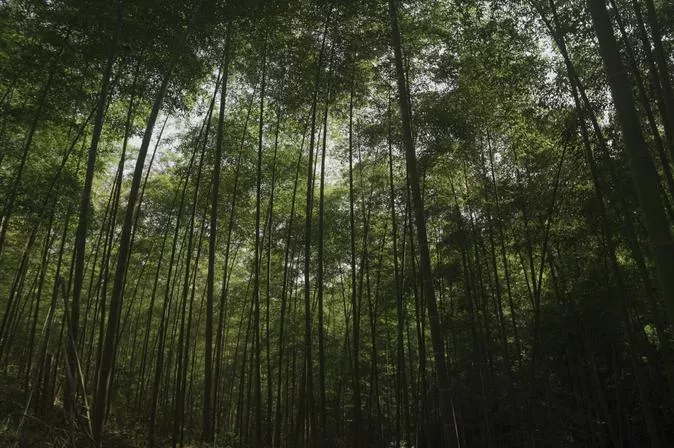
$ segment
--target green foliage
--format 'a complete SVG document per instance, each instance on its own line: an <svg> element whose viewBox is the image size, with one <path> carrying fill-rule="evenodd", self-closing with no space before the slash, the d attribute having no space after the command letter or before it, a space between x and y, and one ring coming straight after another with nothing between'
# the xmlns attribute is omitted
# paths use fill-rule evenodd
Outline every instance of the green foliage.
<svg viewBox="0 0 674 448"><path fill-rule="evenodd" d="M143 446L152 430L158 444L197 446L201 439L206 341L206 307L212 178L216 164L221 164L215 255L213 352L216 365L215 447L255 447L255 414L261 412L263 446L309 446L304 430L321 446L440 446L439 397L428 317L404 155L388 13L382 2L141 0L121 3L123 20L95 170L77 348L83 376L77 412L93 402L127 195L148 115L173 55L179 52L147 158L124 293L106 442ZM398 5L435 288L448 361L457 436L462 446L643 446L672 441L673 387L671 330L646 225L608 83L585 2L513 1L409 1ZM87 428L70 429L65 420L66 357L75 231L96 107L117 18L116 2L8 0L0 3L0 223L5 234L0 256L0 403L14 403L0 419L0 444L36 437L85 441ZM673 152L666 83L674 85L671 56L663 65L653 54L658 33L666 55L673 54L674 12L669 3L654 1L657 23L647 17L648 0L609 2L612 25L633 91L624 93L635 106L646 146L643 155L656 166L660 197L671 229L674 192L667 178ZM325 212L323 229L318 226L320 158L327 107ZM305 342L304 245L310 245L310 344ZM260 325L254 329L255 236L260 231ZM362 436L353 436L355 361L360 372ZM311 169L316 173L309 241L305 241L306 179ZM225 56L230 59L224 117L219 114L220 92L213 93ZM318 310L318 233L323 232L323 309ZM352 277L349 173L353 175L355 283ZM263 53L267 59L264 111L259 117ZM325 369L325 415L321 415L318 372ZM255 406L255 371L259 366L262 410ZM218 126L224 128L222 160L215 160ZM261 226L255 229L256 186L261 192ZM358 360L353 357L355 318L360 326ZM127 145L119 192L116 180L123 145ZM34 423L19 427L25 406ZM257 179L257 152L261 150L262 178ZM360 307L357 316L350 303L354 292ZM186 252L190 234L194 243L189 261ZM310 146L317 167L307 166ZM132 119L125 143L127 113Z"/></svg>

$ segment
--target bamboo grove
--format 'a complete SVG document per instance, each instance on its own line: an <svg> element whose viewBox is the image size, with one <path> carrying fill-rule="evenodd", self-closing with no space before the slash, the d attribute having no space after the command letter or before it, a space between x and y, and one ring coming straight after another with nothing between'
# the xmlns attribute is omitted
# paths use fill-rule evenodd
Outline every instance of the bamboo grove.
<svg viewBox="0 0 674 448"><path fill-rule="evenodd" d="M428 447L519 446L670 446L674 441L674 365L671 326L674 321L674 5L664 0L402 0L377 1L275 0L0 0L0 446Z"/></svg>

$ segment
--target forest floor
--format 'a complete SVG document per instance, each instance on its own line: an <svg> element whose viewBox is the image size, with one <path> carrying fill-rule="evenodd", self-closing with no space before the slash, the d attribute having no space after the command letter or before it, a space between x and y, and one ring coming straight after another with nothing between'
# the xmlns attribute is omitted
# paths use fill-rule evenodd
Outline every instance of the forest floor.
<svg viewBox="0 0 674 448"><path fill-rule="evenodd" d="M0 447L15 448L67 447L71 448L92 447L92 441L85 431L73 427L67 418L64 408L58 403L39 417L35 416L35 412L24 413L27 398L23 388L21 379L0 372ZM111 427L104 436L103 447L108 448L140 448L143 444L135 441L138 437L121 429Z"/></svg>

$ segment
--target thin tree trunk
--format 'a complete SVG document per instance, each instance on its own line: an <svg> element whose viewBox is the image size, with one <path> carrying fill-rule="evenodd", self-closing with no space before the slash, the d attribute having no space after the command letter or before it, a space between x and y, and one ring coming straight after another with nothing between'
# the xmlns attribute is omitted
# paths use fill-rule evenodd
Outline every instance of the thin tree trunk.
<svg viewBox="0 0 674 448"><path fill-rule="evenodd" d="M131 235L134 215L145 160L153 133L154 127L166 93L173 69L176 65L200 10L204 0L200 0L194 8L185 35L171 57L153 104L139 151L129 194L128 202L120 239L119 250L111 299L110 314L107 327L98 385L95 396L94 405L94 422L93 426L95 442L101 446L103 429L106 411L108 407L110 386L112 382L113 363L122 302L126 271L130 250Z"/></svg>
<svg viewBox="0 0 674 448"><path fill-rule="evenodd" d="M319 434L319 441L322 445L326 443L326 429L325 364L325 354L324 301L324 255L325 197L325 165L327 138L327 127L330 98L330 88L328 88L323 119L323 137L320 166L319 196L318 229L318 248L317 252L318 264L317 269L318 269L316 282L317 286L318 303L317 307L318 319L318 340L319 362L319 426L318 430Z"/></svg>
<svg viewBox="0 0 674 448"><path fill-rule="evenodd" d="M404 334L405 307L400 276L398 249L398 233L396 212L393 161L393 154L391 106L389 97L387 113L388 129L387 139L388 143L389 187L390 192L391 234L393 250L394 280L394 292L396 300L397 323L396 344L397 351L396 366L396 435L395 448L399 448L402 442L407 443L406 432L408 427L407 378L405 370Z"/></svg>
<svg viewBox="0 0 674 448"><path fill-rule="evenodd" d="M225 107L227 92L228 71L230 61L231 23L228 27L222 71L222 75L216 146L214 155L212 180L210 225L206 302L206 326L205 349L204 383L203 404L202 440L209 443L213 441L214 422L213 417L213 354L212 350L213 328L215 270L215 259L217 236L217 220L220 185L220 178L224 141Z"/></svg>
<svg viewBox="0 0 674 448"><path fill-rule="evenodd" d="M624 143L635 188L644 219L650 244L653 254L661 290L661 294L664 299L670 322L674 322L674 276L670 275L674 267L674 242L670 233L668 222L657 186L657 175L641 131L640 122L631 94L631 86L619 54L617 46L604 0L588 0L588 4L599 43L599 50L603 59Z"/></svg>
<svg viewBox="0 0 674 448"><path fill-rule="evenodd" d="M398 15L395 0L389 0L389 10L391 22L392 38L392 43L394 51L404 144L407 170L412 194L412 203L416 227L420 260L420 271L422 279L422 289L428 312L435 363L436 374L440 396L440 416L443 428L444 442L447 446L455 445L452 440L455 435L458 443L458 431L456 427L452 430L453 413L449 377L445 357L444 340L442 334L442 328L438 314L433 281L429 248L426 232L426 225L412 131L411 106L403 67L401 39L398 23Z"/></svg>
<svg viewBox="0 0 674 448"><path fill-rule="evenodd" d="M89 223L89 212L93 180L98 151L98 147L101 136L110 87L112 72L122 31L123 15L123 0L116 0L116 25L102 80L90 148L88 154L84 185L81 198L80 209L75 245L75 271L72 297L70 322L71 326L69 331L73 340L77 345L79 327L80 302L84 277L84 262L86 247L86 240ZM65 399L66 410L74 415L75 409L76 391L78 379L78 372L75 368L75 351L68 351L68 361L73 374L72 383L68 383ZM76 345L71 350L79 350Z"/></svg>
<svg viewBox="0 0 674 448"><path fill-rule="evenodd" d="M359 448L360 444L361 394L360 389L359 356L360 318L356 274L356 263L355 204L355 195L353 177L353 153L354 137L353 124L355 85L355 60L351 75L350 88L349 111L349 140L348 144L349 152L349 203L350 239L351 289L352 329L352 348L353 352L352 357L352 382L353 404L354 408L353 413L353 446Z"/></svg>
<svg viewBox="0 0 674 448"><path fill-rule="evenodd" d="M267 41L265 37L262 60L262 67L260 97L258 142L257 161L256 192L255 233L255 248L253 294L253 327L254 337L253 341L254 351L254 359L252 365L253 372L255 423L254 440L255 446L262 446L262 412L261 389L261 353L260 330L260 292L261 244L261 203L262 169L264 122L264 111L267 68Z"/></svg>
<svg viewBox="0 0 674 448"><path fill-rule="evenodd" d="M305 353L304 376L305 389L300 396L306 398L301 410L304 414L303 431L306 435L306 446L312 446L312 430L315 426L313 422L313 384L312 339L311 296L311 281L310 283L313 209L314 183L314 154L316 134L317 97L320 86L327 33L330 20L328 15L325 21L325 26L316 69L316 73L312 97L311 114L310 139L307 169L306 197L304 243L304 296L305 330L304 349Z"/></svg>

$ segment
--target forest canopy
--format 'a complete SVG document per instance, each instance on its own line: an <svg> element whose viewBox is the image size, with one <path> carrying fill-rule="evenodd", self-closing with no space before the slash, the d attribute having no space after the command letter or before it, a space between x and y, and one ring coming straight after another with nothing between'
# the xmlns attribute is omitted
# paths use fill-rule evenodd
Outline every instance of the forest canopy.
<svg viewBox="0 0 674 448"><path fill-rule="evenodd" d="M674 3L664 0L138 0L132 1L0 0L0 445L18 447L371 447L670 446L674 441L674 239Z"/></svg>

